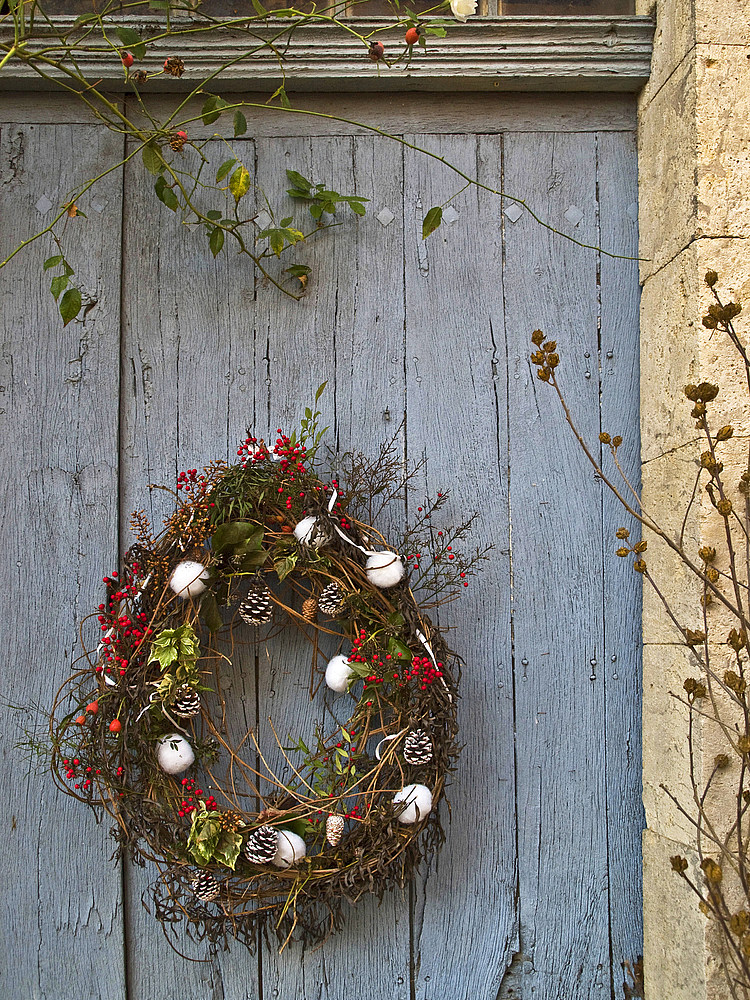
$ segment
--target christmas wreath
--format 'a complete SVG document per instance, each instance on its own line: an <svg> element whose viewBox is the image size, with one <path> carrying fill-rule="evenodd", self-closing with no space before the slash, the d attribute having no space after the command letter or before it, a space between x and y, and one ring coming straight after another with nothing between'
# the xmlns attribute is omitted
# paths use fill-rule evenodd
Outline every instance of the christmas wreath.
<svg viewBox="0 0 750 1000"><path fill-rule="evenodd" d="M156 538L143 510L132 516L137 540L126 553L121 570L104 578L106 597L96 613L101 633L97 649L86 652L55 698L49 729L52 772L64 791L115 818L114 836L138 860L156 861L160 874L150 889L156 916L165 928L186 920L191 937L213 941L233 936L253 949L260 930L274 929L283 944L293 936L317 942L341 926L343 903L405 883L444 837L437 808L458 755L456 714L458 659L424 611L459 595L484 553L463 556L453 547L469 530L472 519L441 532L433 522L446 497L421 503L413 525L392 548L370 522L394 500L402 503L420 470L404 472L392 440L373 462L358 454L342 456L328 482L319 477L317 459L324 431L318 429L320 412L307 409L299 432L268 445L250 433L240 446L236 465L219 461L178 475L174 509ZM305 677L305 649L310 653L310 697L325 695L332 726L295 737L257 723L239 736L228 731L221 671L239 650L266 650L291 629L298 637L295 670ZM265 727L273 733L270 750L258 737Z"/></svg>

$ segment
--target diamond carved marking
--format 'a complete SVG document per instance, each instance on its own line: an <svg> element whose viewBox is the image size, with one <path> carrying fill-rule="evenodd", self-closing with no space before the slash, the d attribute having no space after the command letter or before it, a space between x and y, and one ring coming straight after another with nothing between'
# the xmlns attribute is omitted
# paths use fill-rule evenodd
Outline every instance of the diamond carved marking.
<svg viewBox="0 0 750 1000"><path fill-rule="evenodd" d="M571 205L564 214L564 218L575 228L584 217L584 213L575 205Z"/></svg>
<svg viewBox="0 0 750 1000"><path fill-rule="evenodd" d="M377 219L383 227L386 227L394 220L395 216L387 207L384 207L378 214L376 217Z"/></svg>
<svg viewBox="0 0 750 1000"><path fill-rule="evenodd" d="M265 210L261 210L255 218L255 222L259 229L264 230L270 226L273 220L269 214Z"/></svg>
<svg viewBox="0 0 750 1000"><path fill-rule="evenodd" d="M453 206L449 206L443 214L442 221L450 225L456 222L460 216L459 212L454 209Z"/></svg>
<svg viewBox="0 0 750 1000"><path fill-rule="evenodd" d="M43 194L37 202L35 206L38 212L43 215L47 213L53 206L53 204L46 194Z"/></svg>
<svg viewBox="0 0 750 1000"><path fill-rule="evenodd" d="M513 203L503 211L505 215L513 224L517 222L523 213L522 209L517 203Z"/></svg>

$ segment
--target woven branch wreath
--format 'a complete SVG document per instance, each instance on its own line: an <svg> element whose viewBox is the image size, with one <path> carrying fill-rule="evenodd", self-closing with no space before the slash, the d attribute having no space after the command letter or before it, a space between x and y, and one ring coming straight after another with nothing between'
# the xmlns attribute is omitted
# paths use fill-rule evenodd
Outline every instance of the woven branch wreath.
<svg viewBox="0 0 750 1000"><path fill-rule="evenodd" d="M292 937L318 942L342 925L342 903L404 883L444 838L436 808L457 758L456 675L459 661L414 598L410 581L431 608L456 597L485 553L463 558L453 547L469 530L472 517L457 528L438 532L431 519L446 498L419 507L417 520L395 551L364 518L405 497L418 469L404 475L392 440L374 462L356 454L343 457L337 477L325 484L316 473L319 413L307 409L298 435L280 435L272 449L248 433L234 466L219 462L178 475L175 509L155 539L143 511L132 516L138 541L127 552L121 572L104 578L107 599L97 609L102 641L57 693L50 723L52 771L63 790L115 818L114 836L138 858L157 862L160 875L151 888L155 914L164 927L186 921L190 937L215 941L232 936L254 949L260 931L274 930L283 944ZM226 722L233 706L220 678L233 657L251 662L290 629L300 630L296 648L310 651L310 694L327 691L330 715L349 719L298 739L276 731L265 751L254 728L232 743ZM306 678L305 654L289 668Z"/></svg>

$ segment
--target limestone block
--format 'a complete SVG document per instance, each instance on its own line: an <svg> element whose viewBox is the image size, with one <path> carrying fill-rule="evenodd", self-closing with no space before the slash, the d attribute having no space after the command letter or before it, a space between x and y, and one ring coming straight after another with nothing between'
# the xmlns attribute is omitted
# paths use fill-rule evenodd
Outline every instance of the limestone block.
<svg viewBox="0 0 750 1000"><path fill-rule="evenodd" d="M650 78L641 95L641 108L644 109L684 59L689 55L695 44L695 11L692 3L669 0L636 0L636 14L656 17Z"/></svg>
<svg viewBox="0 0 750 1000"><path fill-rule="evenodd" d="M750 235L750 74L750 45L735 43L748 37L747 28L732 45L698 44L695 55L696 66L697 166L697 187L696 234L713 236L724 235L734 237Z"/></svg>
<svg viewBox="0 0 750 1000"><path fill-rule="evenodd" d="M640 257L649 259L640 262L642 281L671 260L688 244L696 231L696 174L697 152L696 111L696 68L693 59L686 58L647 104L642 105L639 115L638 146L639 172L639 213Z"/></svg>
<svg viewBox="0 0 750 1000"><path fill-rule="evenodd" d="M694 0L695 37L697 42L702 43L711 42L731 45L746 40L750 34L750 0ZM680 19L684 19L686 3L679 2L677 6L676 16Z"/></svg>
<svg viewBox="0 0 750 1000"><path fill-rule="evenodd" d="M719 287L723 301L734 299L746 304L747 313L736 318L735 325L742 338L750 341L750 239L705 239L694 241L675 258L645 282L641 299L641 409L642 455L644 463L697 439L698 435L682 388L689 382L711 381L722 386L715 405L717 412L740 433L750 433L750 417L744 367L735 350L720 331L707 331L700 322L713 298L703 279L707 270L714 269L720 274Z"/></svg>
<svg viewBox="0 0 750 1000"><path fill-rule="evenodd" d="M644 950L645 996L665 1000L703 1000L707 997L706 966L706 920L697 908L697 898L684 881L671 868L670 857L678 854L688 859L690 876L700 882L701 875L695 854L679 842L675 842L646 829L643 836L644 891Z"/></svg>

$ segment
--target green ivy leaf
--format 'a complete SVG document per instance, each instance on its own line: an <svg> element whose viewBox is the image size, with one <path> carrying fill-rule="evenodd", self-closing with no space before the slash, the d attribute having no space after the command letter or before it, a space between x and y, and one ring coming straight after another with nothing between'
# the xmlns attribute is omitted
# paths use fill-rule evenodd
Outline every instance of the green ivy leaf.
<svg viewBox="0 0 750 1000"><path fill-rule="evenodd" d="M234 870L239 853L242 846L242 836L239 832L226 830L221 832L216 845L213 851L213 857L221 863Z"/></svg>
<svg viewBox="0 0 750 1000"><path fill-rule="evenodd" d="M402 662L408 662L412 660L413 655L410 649L398 639L391 637L388 643L388 651L392 657L397 658Z"/></svg>
<svg viewBox="0 0 750 1000"><path fill-rule="evenodd" d="M235 111L234 120L234 136L237 137L246 133L247 131L247 121L245 116L239 109Z"/></svg>
<svg viewBox="0 0 750 1000"><path fill-rule="evenodd" d="M69 283L69 276L65 274L53 277L50 288L53 296L56 301Z"/></svg>
<svg viewBox="0 0 750 1000"><path fill-rule="evenodd" d="M423 221L422 230L422 239L425 239L441 225L442 219L442 207L436 206L429 210Z"/></svg>
<svg viewBox="0 0 750 1000"><path fill-rule="evenodd" d="M360 202L356 201L349 201L349 205L351 209L356 215L360 216L364 216L366 212L365 206Z"/></svg>
<svg viewBox="0 0 750 1000"><path fill-rule="evenodd" d="M225 237L224 230L218 227L211 231L209 239L209 246L214 258L218 255L223 247Z"/></svg>
<svg viewBox="0 0 750 1000"><path fill-rule="evenodd" d="M229 188L235 199L235 203L238 203L247 192L250 186L250 176L248 170L241 164L234 172L231 177L229 183Z"/></svg>
<svg viewBox="0 0 750 1000"><path fill-rule="evenodd" d="M231 521L220 525L211 537L212 548L217 554L244 555L249 552L260 550L263 539L263 530L253 523L246 521Z"/></svg>
<svg viewBox="0 0 750 1000"><path fill-rule="evenodd" d="M79 289L74 287L67 290L63 296L60 305L60 313L65 326L78 315L82 305L82 297Z"/></svg>
<svg viewBox="0 0 750 1000"><path fill-rule="evenodd" d="M212 858L222 832L219 821L221 814L217 811L207 811L205 804L201 802L200 808L193 813L192 821L187 843L187 849L197 864L201 866L208 864Z"/></svg>
<svg viewBox="0 0 750 1000"><path fill-rule="evenodd" d="M44 261L43 268L45 271L55 267L63 261L63 255L56 255L50 257Z"/></svg>
<svg viewBox="0 0 750 1000"><path fill-rule="evenodd" d="M298 556L297 552L293 552L281 559L274 562L274 569L281 583L295 568Z"/></svg>
<svg viewBox="0 0 750 1000"><path fill-rule="evenodd" d="M235 157L224 161L219 168L216 175L216 183L220 183L229 173L232 168L237 162L237 158Z"/></svg>
<svg viewBox="0 0 750 1000"><path fill-rule="evenodd" d="M311 273L311 268L306 265L293 265L284 272L290 274L290 276L300 278L305 277Z"/></svg>
<svg viewBox="0 0 750 1000"><path fill-rule="evenodd" d="M277 229L269 230L269 245L274 254L278 257L280 256L284 246L284 237L282 232Z"/></svg>
<svg viewBox="0 0 750 1000"><path fill-rule="evenodd" d="M200 611L204 622L211 633L219 631L223 625L223 621L220 614L217 601L215 595L210 592L206 592L201 599Z"/></svg>
<svg viewBox="0 0 750 1000"><path fill-rule="evenodd" d="M129 27L117 26L116 33L125 48L132 52L133 56L137 59L143 59L146 53L146 46L136 31Z"/></svg>

